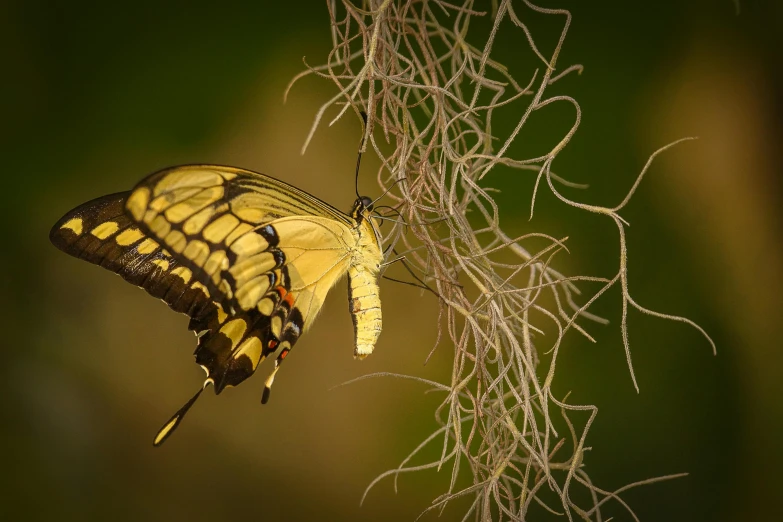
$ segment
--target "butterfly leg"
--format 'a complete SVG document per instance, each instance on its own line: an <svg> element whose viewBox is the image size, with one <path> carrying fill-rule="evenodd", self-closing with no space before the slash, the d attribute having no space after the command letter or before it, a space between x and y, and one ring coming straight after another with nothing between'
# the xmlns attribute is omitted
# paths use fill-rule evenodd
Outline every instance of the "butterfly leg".
<svg viewBox="0 0 783 522"><path fill-rule="evenodd" d="M403 262L404 264L407 258L404 254L403 256L398 257L390 261L386 262L380 264L380 268L385 268L393 264L399 262Z"/></svg>

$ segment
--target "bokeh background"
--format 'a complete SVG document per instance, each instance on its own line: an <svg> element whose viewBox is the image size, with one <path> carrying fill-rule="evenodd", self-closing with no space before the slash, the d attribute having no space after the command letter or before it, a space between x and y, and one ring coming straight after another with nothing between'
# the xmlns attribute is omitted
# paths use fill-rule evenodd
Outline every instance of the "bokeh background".
<svg viewBox="0 0 783 522"><path fill-rule="evenodd" d="M0 513L1 520L412 520L447 485L446 471L403 476L397 495L385 480L358 506L362 491L375 475L394 466L435 426L431 412L441 398L412 382L377 379L331 389L345 380L374 371L398 372L448 381L451 347L443 342L429 365L422 364L435 339L435 300L410 287L383 282L385 330L374 355L361 363L353 360L344 284L335 289L314 329L303 338L279 375L270 404L260 406L263 378L200 400L176 435L158 450L150 444L156 429L195 391L204 374L190 359L195 343L185 318L106 271L65 256L47 243L48 228L68 209L95 196L126 189L146 174L173 164L207 162L236 165L275 175L347 210L353 199L353 167L360 126L352 117L318 131L306 156L298 154L316 109L335 92L325 80L305 79L282 104L282 90L303 62L321 63L329 48L328 14L323 2L187 2L81 3L6 1L0 8L3 67L2 124L2 288L3 360L0 369L0 439L3 455ZM574 401L596 404L600 413L588 440L587 470L605 490L653 476L686 471L689 477L629 491L624 496L643 520L770 520L780 516L783 355L783 167L783 9L780 2L743 2L741 14L727 1L616 2L561 2L575 17L559 64L582 63L586 71L557 85L580 102L584 119L576 137L555 163L557 173L592 186L579 199L608 206L620 201L652 150L682 136L700 136L660 157L623 215L628 220L631 293L646 307L695 319L716 341L719 355L690 327L630 313L631 343L641 393L636 395L626 368L619 331L620 293L607 294L593 310L612 320L609 326L589 325L595 346L574 335L562 351L556 385ZM565 207L542 190L533 221L527 222L532 177L493 175L504 222L511 229L569 236L570 255L559 258L565 272L612 276L617 268L617 233L610 222ZM538 118L541 147L564 120ZM494 58L513 65L517 52L511 42L498 47ZM363 192L373 195L372 175L362 177ZM459 510L446 511L443 518L459 520ZM608 509L621 520L631 519L619 509Z"/></svg>

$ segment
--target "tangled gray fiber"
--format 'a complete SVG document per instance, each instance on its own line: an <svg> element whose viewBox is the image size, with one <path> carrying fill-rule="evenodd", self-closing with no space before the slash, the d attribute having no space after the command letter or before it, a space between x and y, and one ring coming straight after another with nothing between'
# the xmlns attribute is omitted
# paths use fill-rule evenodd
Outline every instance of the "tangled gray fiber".
<svg viewBox="0 0 783 522"><path fill-rule="evenodd" d="M453 3L437 0L328 0L333 46L323 66L308 66L300 76L316 75L334 82L338 92L319 108L303 151L328 112L333 122L347 114L368 114L364 143L382 160L376 179L394 208L393 225L385 238L416 276L434 290L440 303L439 340L454 346L451 382L442 383L416 378L446 395L434 414L439 426L395 468L377 477L368 490L384 477L411 472L432 468L451 470L446 490L424 511L441 510L458 497L468 498L463 520L525 520L544 510L570 519L602 520L602 506L613 500L636 516L620 495L629 488L681 476L673 475L643 480L609 492L594 485L583 466L588 432L598 412L595 406L568 403L568 397L556 397L552 390L560 349L569 330L594 342L583 323L607 321L590 313L588 308L610 288L620 286L622 299L621 330L629 372L637 389L628 338L627 317L629 307L659 318L684 322L698 329L716 349L708 335L690 320L645 309L630 296L627 278L626 223L620 215L656 156L682 139L653 152L623 200L613 208L584 204L561 195L560 186L581 187L552 172L553 162L578 129L581 111L575 99L564 95L546 96L551 86L569 74L581 72L581 65L560 67L557 62L571 22L569 11L539 7L527 0ZM566 239L533 232L513 238L501 229L499 209L484 178L496 170L500 176L521 172L536 178L530 198L531 218L538 190L548 190L564 204L611 219L619 233L619 268L612 278L565 275L554 267L556 255L566 249ZM575 115L571 127L547 154L529 158L512 158L509 152L533 113L552 104L570 104ZM520 46L527 46L535 61L523 82L513 78L508 68L491 57L502 23L504 31L517 31ZM533 35L539 29L528 20L545 16L557 21L560 31L550 52L541 51ZM504 136L493 131L493 116L500 110L514 115L518 123ZM424 448L439 444L439 458L421 463ZM481 43L470 29L478 20L485 25ZM599 289L583 295L583 286ZM540 354L547 353L545 366Z"/></svg>

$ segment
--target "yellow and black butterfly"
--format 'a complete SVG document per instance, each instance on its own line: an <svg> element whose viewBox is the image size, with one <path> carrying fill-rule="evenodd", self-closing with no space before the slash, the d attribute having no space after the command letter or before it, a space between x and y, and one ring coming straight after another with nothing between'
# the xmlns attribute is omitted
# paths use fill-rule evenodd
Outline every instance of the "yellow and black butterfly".
<svg viewBox="0 0 783 522"><path fill-rule="evenodd" d="M373 217L371 199L359 196L349 216L303 191L271 177L243 169L211 165L193 165L168 168L144 178L132 191L104 196L77 207L60 219L50 231L50 241L63 252L109 269L190 317L189 328L199 337L194 359L208 374L203 386L162 428L153 441L157 447L170 435L207 385L212 384L216 394L247 379L267 355L276 354L275 367L266 382L262 402L267 402L274 376L298 338L311 325L331 287L347 273L349 284L349 305L355 332L355 356L361 359L372 352L382 327L378 280L382 260L381 239Z"/></svg>

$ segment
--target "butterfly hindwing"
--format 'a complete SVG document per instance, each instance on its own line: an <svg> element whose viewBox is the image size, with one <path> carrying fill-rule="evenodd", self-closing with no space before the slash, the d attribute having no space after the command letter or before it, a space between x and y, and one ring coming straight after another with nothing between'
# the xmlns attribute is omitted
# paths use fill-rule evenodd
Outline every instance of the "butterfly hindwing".
<svg viewBox="0 0 783 522"><path fill-rule="evenodd" d="M195 352L196 362L206 370L215 387L216 394L221 392L226 386L236 386L254 373L258 365L270 354L278 353L278 364L285 358L304 330L304 317L297 305L293 294L280 285L271 289L264 297L272 303L272 312L267 315L256 309L240 312L222 320L217 312L210 314L204 324L206 328L199 337L199 344ZM283 267L279 279L284 283L287 276Z"/></svg>

